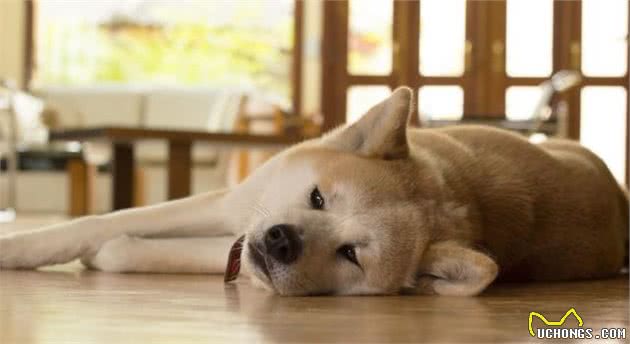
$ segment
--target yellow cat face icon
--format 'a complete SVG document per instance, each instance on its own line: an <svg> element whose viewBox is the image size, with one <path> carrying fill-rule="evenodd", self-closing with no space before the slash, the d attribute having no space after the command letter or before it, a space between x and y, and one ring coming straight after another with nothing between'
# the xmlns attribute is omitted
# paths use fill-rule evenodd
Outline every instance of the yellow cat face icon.
<svg viewBox="0 0 630 344"><path fill-rule="evenodd" d="M583 326L583 319L579 316L574 308L570 308L565 314L559 321L550 321L545 318L542 314L535 312L530 312L528 321L529 331L531 336L535 338L535 334L533 330L532 325L533 317L535 316L542 320L545 325L552 326L562 326L569 315L572 313L578 322L578 326L581 327Z"/></svg>

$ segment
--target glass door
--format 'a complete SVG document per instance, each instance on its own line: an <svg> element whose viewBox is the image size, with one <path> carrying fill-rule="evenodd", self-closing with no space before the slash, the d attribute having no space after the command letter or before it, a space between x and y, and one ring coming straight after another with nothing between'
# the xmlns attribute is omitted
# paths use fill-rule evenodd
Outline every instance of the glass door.
<svg viewBox="0 0 630 344"><path fill-rule="evenodd" d="M387 97L391 91L393 64L393 22L394 2L390 0L384 0L372 2L368 5L362 0L352 0L348 2L349 10L348 24L347 81L345 121L350 123L355 121L377 102Z"/></svg>
<svg viewBox="0 0 630 344"><path fill-rule="evenodd" d="M472 42L466 37L467 7L467 0L429 1L396 1L386 0L374 2L367 6L363 0L349 0L348 27L347 83L345 121L353 122L376 102L383 99L398 85L406 85L412 87L418 98L418 114L423 118L435 120L444 119L460 119L464 113L465 90L472 89L466 85L472 71ZM473 96L467 99L474 104Z"/></svg>
<svg viewBox="0 0 630 344"><path fill-rule="evenodd" d="M500 90L505 105L504 112L507 119L512 120L528 120L532 118L537 103L541 95L541 90L537 85L552 76L553 68L553 0L523 1L507 0L505 11L505 70L498 70L499 73L504 73L505 79ZM502 46L502 41L496 41L492 53L497 55L497 47ZM496 56L497 60L504 56Z"/></svg>
<svg viewBox="0 0 630 344"><path fill-rule="evenodd" d="M628 144L628 89L630 81L628 74L628 34L629 2L625 0L598 1L594 0L582 0L581 5L581 36L575 52L583 78L575 106L580 115L576 133L582 143L599 155L606 163L619 182L628 181Z"/></svg>
<svg viewBox="0 0 630 344"><path fill-rule="evenodd" d="M495 92L503 92L506 118L510 120L530 120L541 91L538 85L557 71L565 69L581 72L582 80L579 86L556 99L567 102L569 115L568 136L579 140L604 160L619 182L627 181L628 89L628 25L629 9L627 0L598 1L594 0L572 1L545 0L529 1L507 0L503 17L492 18L492 22L505 20L505 33L506 45L505 64L504 77L493 78L499 83L489 88ZM491 54L498 54L494 48L502 46L499 39L491 48Z"/></svg>
<svg viewBox="0 0 630 344"><path fill-rule="evenodd" d="M472 117L515 121L531 119L542 90L537 86L559 70L573 70L582 73L582 84L554 98L568 106L568 136L579 140L604 159L619 181L627 180L628 169L628 22L629 12L627 0L597 1L531 0L474 1L470 0L403 1L381 0L367 3L359 0L324 2L324 19L322 54L322 110L325 130L346 122L353 122L372 105L386 97L398 85L408 85L417 93L419 118L434 121L465 120Z"/></svg>
<svg viewBox="0 0 630 344"><path fill-rule="evenodd" d="M462 118L466 104L468 108L472 108L475 101L470 83L474 69L473 53L474 39L471 32L467 32L467 18L472 17L473 11L467 16L467 2L463 0L450 0L446 1L421 1L419 5L419 62L416 70L410 72L417 74L418 94L418 114L422 120L456 120Z"/></svg>

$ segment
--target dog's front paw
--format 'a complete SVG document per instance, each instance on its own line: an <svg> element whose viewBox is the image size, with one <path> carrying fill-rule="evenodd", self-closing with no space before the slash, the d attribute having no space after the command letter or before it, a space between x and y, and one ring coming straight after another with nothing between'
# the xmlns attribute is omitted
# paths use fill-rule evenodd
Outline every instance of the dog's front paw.
<svg viewBox="0 0 630 344"><path fill-rule="evenodd" d="M33 262L29 262L28 251L26 246L26 241L24 237L19 235L11 235L13 236L1 237L0 240L0 269L27 269L36 267Z"/></svg>
<svg viewBox="0 0 630 344"><path fill-rule="evenodd" d="M30 232L28 233L19 233L3 237L0 237L0 269L33 269L43 266L68 262L77 257L77 252L80 248L75 245L70 244L59 238L52 237L46 233L38 232Z"/></svg>
<svg viewBox="0 0 630 344"><path fill-rule="evenodd" d="M137 242L136 238L123 235L110 240L104 243L94 255L87 255L81 258L82 264L87 267L93 269L110 272L123 272L127 271L133 266L134 262L131 256L133 245Z"/></svg>

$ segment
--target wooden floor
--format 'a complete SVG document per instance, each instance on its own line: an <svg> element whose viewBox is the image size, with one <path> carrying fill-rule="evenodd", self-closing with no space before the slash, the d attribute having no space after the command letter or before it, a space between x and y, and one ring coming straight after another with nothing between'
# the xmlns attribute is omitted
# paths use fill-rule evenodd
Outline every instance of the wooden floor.
<svg viewBox="0 0 630 344"><path fill-rule="evenodd" d="M126 275L84 271L77 262L36 271L0 271L0 343L214 343L310 342L363 343L408 342L516 342L541 341L528 335L528 318L530 311L535 311L554 321L560 319L571 306L575 308L587 327L598 333L601 327L628 327L628 276L610 280L547 284L500 285L493 287L482 296L470 298L415 296L387 297L317 297L301 298L279 297L251 287L244 279L233 285L224 285L221 277L185 275ZM30 226L35 222L22 221L11 228ZM569 318L566 324L576 328L575 319ZM9 230L5 223L0 233ZM543 325L535 320L536 327Z"/></svg>

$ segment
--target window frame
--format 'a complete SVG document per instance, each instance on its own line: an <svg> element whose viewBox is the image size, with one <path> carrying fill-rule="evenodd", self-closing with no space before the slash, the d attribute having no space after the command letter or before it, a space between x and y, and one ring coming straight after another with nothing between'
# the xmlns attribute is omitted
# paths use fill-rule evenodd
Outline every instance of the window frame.
<svg viewBox="0 0 630 344"><path fill-rule="evenodd" d="M464 90L464 116L479 115L492 118L505 118L505 92L509 86L536 86L549 77L511 77L507 75L505 61L507 1L482 1L466 0L466 40L472 43L472 50L468 53L464 75L460 77L426 77L419 74L419 33L420 5L418 0L400 1L394 0L393 19L393 47L392 70L389 75L351 75L347 70L349 11L348 0L336 1L324 1L323 6L322 66L322 89L321 110L324 115L323 130L335 128L345 122L347 90L352 86L373 85L386 85L393 88L399 85L407 85L413 89L416 97L420 86L441 85L460 85ZM564 69L581 70L581 1L553 0L552 73ZM571 139L580 140L580 93L584 86L621 86L626 88L628 110L626 115L630 117L630 43L628 47L628 66L625 77L583 77L581 85L560 95L555 101L564 100L569 104L568 134ZM630 119L626 126L626 185L630 184ZM492 46L496 41L503 45L502 55L492 54ZM494 63L501 63L500 71L491 71ZM420 123L416 112L413 118L415 125Z"/></svg>

